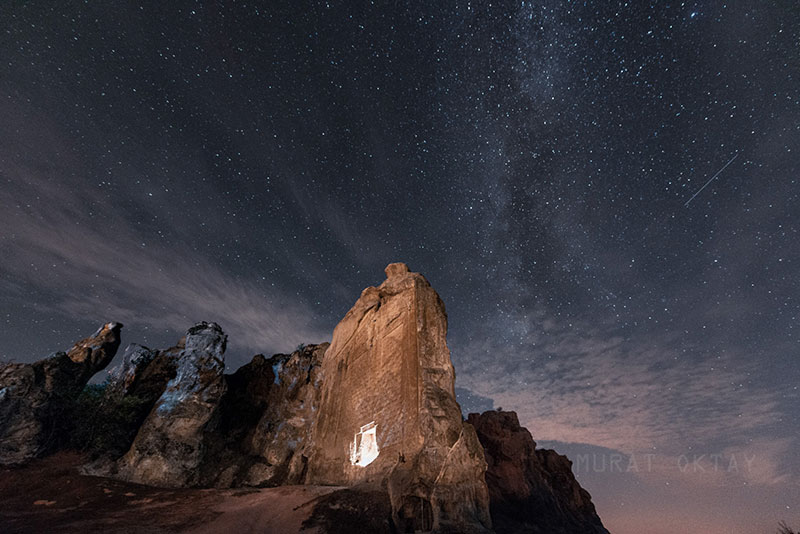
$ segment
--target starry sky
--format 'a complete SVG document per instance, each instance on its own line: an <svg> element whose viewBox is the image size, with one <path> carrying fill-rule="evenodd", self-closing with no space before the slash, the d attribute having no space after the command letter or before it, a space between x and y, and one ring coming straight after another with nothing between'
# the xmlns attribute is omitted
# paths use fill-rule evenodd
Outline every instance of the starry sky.
<svg viewBox="0 0 800 534"><path fill-rule="evenodd" d="M790 0L754 2L555 2L439 2L4 2L0 7L0 305L0 358L28 362L65 348L109 319L124 322L123 341L167 348L195 321L216 320L230 336L228 363L233 370L256 353L289 352L300 343L323 342L365 286L380 284L386 263L402 261L428 278L446 302L459 399L465 410L515 409L538 443L566 453L613 534L773 532L781 519L800 527L799 335L800 293L800 5Z"/></svg>

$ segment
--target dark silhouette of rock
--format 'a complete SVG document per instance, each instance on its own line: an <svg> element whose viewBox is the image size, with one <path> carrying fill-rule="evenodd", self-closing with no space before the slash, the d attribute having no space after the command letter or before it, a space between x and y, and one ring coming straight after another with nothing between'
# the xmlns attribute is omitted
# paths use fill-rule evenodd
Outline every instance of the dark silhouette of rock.
<svg viewBox="0 0 800 534"><path fill-rule="evenodd" d="M179 341L177 345L165 350L153 350L137 344L131 344L126 348L121 364L111 371L104 393L104 401L112 405L127 397L135 397L142 400L148 407L147 412L163 394L169 382L176 376L179 357L185 347L185 337Z"/></svg>
<svg viewBox="0 0 800 534"><path fill-rule="evenodd" d="M463 423L460 409L455 399L454 372L446 342L447 318L442 300L422 275L410 272L406 264L394 263L386 268L387 279L377 288L369 286L337 326L322 365L322 394L311 442L305 448L309 455L306 483L387 487L390 498L393 522L401 532L452 530L461 532L486 531L490 526L483 451L472 426Z"/></svg>
<svg viewBox="0 0 800 534"><path fill-rule="evenodd" d="M475 428L485 451L488 467L486 476L490 497L491 514L495 530L498 534L526 533L539 534L608 534L596 512L590 496L577 482L571 470L572 463L565 457L552 450L536 449L536 445L527 429L521 427L515 412L493 410L478 414L470 414L468 420Z"/></svg>
<svg viewBox="0 0 800 534"><path fill-rule="evenodd" d="M109 371L106 388L104 389L105 396L119 398L124 396L129 393L140 376L143 369L157 356L158 352L138 344L132 343L126 347L120 364Z"/></svg>
<svg viewBox="0 0 800 534"><path fill-rule="evenodd" d="M274 380L273 370L263 355L259 354L232 374L223 376L227 386L225 393L221 398L217 412L219 416L206 428L208 453L201 469L202 484L217 487L227 487L247 485L246 472L250 466L259 462L260 458L253 454L249 442L260 417L267 406L269 390Z"/></svg>
<svg viewBox="0 0 800 534"><path fill-rule="evenodd" d="M7 364L0 369L0 463L5 464L21 463L54 450L63 444L66 436L65 426L70 419L73 402L92 376L107 366L113 358L120 344L121 323L109 322L92 335L78 342L66 353L60 352L31 364Z"/></svg>
<svg viewBox="0 0 800 534"><path fill-rule="evenodd" d="M176 376L171 380L142 425L130 449L117 463L117 476L130 481L163 487L184 487L195 486L201 483L200 467L203 463L206 450L206 426L216 416L219 403L226 389L224 376L224 352L226 347L227 337L217 324L201 322L188 330L186 337L185 346L178 356Z"/></svg>
<svg viewBox="0 0 800 534"><path fill-rule="evenodd" d="M318 406L322 357L329 344L304 346L290 355L278 354L268 359L259 354L231 375L223 375L224 335L218 325L202 323L193 327L178 346L160 353L135 344L129 347L121 365L112 373L104 400L111 409L127 399L144 399L148 404L135 440L122 458L115 462L102 459L83 467L87 474L113 476L131 481L167 487L202 486L225 487L248 486L271 486L303 483L307 457L302 454Z"/></svg>

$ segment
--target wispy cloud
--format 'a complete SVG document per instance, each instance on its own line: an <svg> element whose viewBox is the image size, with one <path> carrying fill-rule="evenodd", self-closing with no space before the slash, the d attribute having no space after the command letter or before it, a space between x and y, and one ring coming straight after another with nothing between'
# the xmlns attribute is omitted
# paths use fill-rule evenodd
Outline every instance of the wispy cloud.
<svg viewBox="0 0 800 534"><path fill-rule="evenodd" d="M198 320L218 321L230 336L232 343L243 349L266 352L289 349L301 342L319 342L329 338L329 327L319 324L311 308L298 297L272 286L267 279L250 272L243 275L225 270L210 251L199 249L197 241L180 240L185 229L175 225L167 229L172 235L169 246L161 244L152 230L142 230L149 220L147 204L131 199L133 188L124 183L111 192L74 176L82 167L69 156L73 151L69 141L44 124L34 128L17 115L17 144L4 147L5 156L0 161L0 229L0 272L5 296L26 300L30 306L97 321L114 320L181 332ZM210 227L225 220L216 213L207 213ZM139 219L129 217L131 209L141 214ZM49 141L30 149L45 138Z"/></svg>
<svg viewBox="0 0 800 534"><path fill-rule="evenodd" d="M630 454L652 454L656 465L649 473L673 471L685 479L687 473L677 468L682 455L691 459L706 453L700 462L714 461L710 454L756 458L756 463L738 471L717 472L721 476L732 475L756 485L786 482L786 466L780 463L789 443L778 435L782 413L780 391L753 385L754 364L737 355L725 354L705 358L679 337L626 338L608 326L577 321L560 321L541 311L528 317L506 316L504 325L515 324L515 333L529 331L521 345L500 346L487 341L454 348L465 365L459 374L459 385L494 400L495 405L519 412L521 422L528 427L537 440L590 444ZM698 472L706 483L721 484L708 475L715 471ZM504 355L513 350L513 359Z"/></svg>

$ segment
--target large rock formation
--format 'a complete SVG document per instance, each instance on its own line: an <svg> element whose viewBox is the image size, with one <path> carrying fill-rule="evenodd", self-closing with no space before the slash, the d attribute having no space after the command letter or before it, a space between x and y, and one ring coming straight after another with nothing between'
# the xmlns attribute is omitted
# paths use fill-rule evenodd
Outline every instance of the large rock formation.
<svg viewBox="0 0 800 534"><path fill-rule="evenodd" d="M227 391L221 402L219 424L214 433L219 439L214 448L215 452L204 469L209 485L220 487L243 486L272 486L304 483L307 459L305 449L317 410L321 379L321 365L328 343L319 345L309 345L301 347L290 355L278 354L268 359L260 355L231 375L226 375Z"/></svg>
<svg viewBox="0 0 800 534"><path fill-rule="evenodd" d="M131 417L122 424L134 423L134 439L116 456L113 451L83 468L86 474L112 476L131 481L166 487L203 486L207 487L268 486L303 483L307 458L303 454L317 409L320 389L322 359L328 344L303 346L290 355L278 354L268 359L259 354L231 375L223 375L225 336L217 324L200 323L192 328L176 347L163 351L155 351L133 344L129 346L121 364L112 373L104 395L103 409L115 411L124 406L129 411L132 401L145 410L141 418ZM123 436L127 429L114 429Z"/></svg>
<svg viewBox="0 0 800 534"><path fill-rule="evenodd" d="M121 323L109 322L92 335L78 342L66 353L60 352L32 364L7 364L0 369L0 464L20 463L55 449L64 442L64 425L69 419L72 403L91 377L110 363L119 347Z"/></svg>
<svg viewBox="0 0 800 534"><path fill-rule="evenodd" d="M147 400L151 407L163 393L169 381L175 377L177 370L178 358L185 347L185 338L181 338L177 345L165 350L153 350L138 344L132 343L126 349L121 363L111 370L104 394L105 399L112 404L124 398L133 396Z"/></svg>
<svg viewBox="0 0 800 534"><path fill-rule="evenodd" d="M455 375L446 341L447 319L443 302L424 277L399 262L386 267L386 280L378 287L368 287L334 330L332 344L300 346L293 354L258 355L231 375L223 374L227 337L216 323L195 324L177 346L162 352L131 344L100 397L95 387L87 410L107 424L91 427L102 446L91 449L94 461L83 471L163 488L270 486L299 484L340 486L315 503L306 525L332 533L368 530L377 533L417 532L486 533L577 534L607 534L586 491L575 481L569 460L550 450L540 450L513 412L490 411L463 421L454 388ZM118 348L120 324L109 323L69 351L30 365L15 364L0 368L0 463L20 462L54 448L73 401L92 375L108 364Z"/></svg>
<svg viewBox="0 0 800 534"><path fill-rule="evenodd" d="M177 487L194 486L200 484L200 470L206 450L206 425L215 417L220 400L226 389L224 377L224 352L226 347L227 337L217 324L203 322L189 329L185 341L185 347L178 356L177 372L142 425L130 449L117 463L118 476L134 482L158 486Z"/></svg>
<svg viewBox="0 0 800 534"><path fill-rule="evenodd" d="M304 346L290 355L275 355L268 363L274 371L274 377L269 392L267 407L253 432L251 442L252 450L265 460L269 467L265 469L261 466L251 471L248 477L253 482L257 481L262 485L301 484L305 482L309 453L306 449L310 441L310 434L317 414L323 376L322 365L329 343Z"/></svg>
<svg viewBox="0 0 800 534"><path fill-rule="evenodd" d="M81 403L81 409L88 413L77 414L73 430L73 444L90 454L92 462L84 467L84 473L99 476L106 476L116 471L114 461L128 451L141 426L170 381L176 376L178 357L185 346L183 338L178 345L163 351L153 350L137 344L129 344L125 351L121 363L111 370L98 402L91 402L91 397L79 399L90 401Z"/></svg>
<svg viewBox="0 0 800 534"><path fill-rule="evenodd" d="M384 487L389 491L394 524L403 532L439 530L481 531L489 528L488 493L484 477L486 466L482 449L472 426L464 423L454 394L454 372L446 342L447 320L443 302L422 275L410 272L405 264L395 263L386 268L387 279L378 287L368 287L336 328L322 365L322 394L309 451L307 483L343 485L369 484Z"/></svg>
<svg viewBox="0 0 800 534"><path fill-rule="evenodd" d="M533 534L608 534L596 512L590 496L577 482L571 470L572 463L565 457L551 450L538 449L528 430L520 426L516 413L512 412L489 411L482 414L470 414L468 420L475 428L485 451L488 468L486 475L490 496L492 518L495 530L499 534L509 534L523 532Z"/></svg>

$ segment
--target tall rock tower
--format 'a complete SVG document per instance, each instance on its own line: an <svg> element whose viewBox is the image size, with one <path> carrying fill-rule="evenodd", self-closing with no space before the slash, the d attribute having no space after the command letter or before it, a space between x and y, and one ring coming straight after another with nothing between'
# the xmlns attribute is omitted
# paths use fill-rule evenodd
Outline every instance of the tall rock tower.
<svg viewBox="0 0 800 534"><path fill-rule="evenodd" d="M439 530L465 532L480 532L490 527L488 490L485 481L486 464L483 451L473 427L463 421L454 393L454 372L446 342L447 319L443 302L422 275L410 272L404 263L393 263L386 268L387 279L377 288L368 287L335 329L332 342L323 360L323 382L318 416L306 451L309 456L306 483L344 485L372 484L387 488L390 496L394 523L404 532Z"/></svg>

